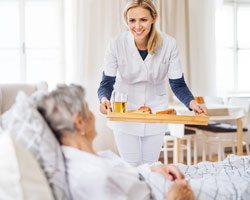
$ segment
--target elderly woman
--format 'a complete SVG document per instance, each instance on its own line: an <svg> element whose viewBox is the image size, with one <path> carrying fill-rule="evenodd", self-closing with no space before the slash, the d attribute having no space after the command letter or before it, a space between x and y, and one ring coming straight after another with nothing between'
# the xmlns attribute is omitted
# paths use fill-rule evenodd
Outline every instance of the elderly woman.
<svg viewBox="0 0 250 200"><path fill-rule="evenodd" d="M93 141L96 136L95 123L95 119L85 100L85 93L82 87L75 85L68 86L64 85L59 87L55 90L42 97L38 102L38 108L52 129L62 146L62 150L64 154L66 162L67 176L71 193L74 200L86 199L91 200L133 199L137 200L162 199L194 199L193 193L183 175L174 165L168 165L156 164L152 166L145 164L136 168L122 160L116 155L110 151L105 151L96 153L93 148ZM167 198L167 192L170 187L170 194Z"/></svg>

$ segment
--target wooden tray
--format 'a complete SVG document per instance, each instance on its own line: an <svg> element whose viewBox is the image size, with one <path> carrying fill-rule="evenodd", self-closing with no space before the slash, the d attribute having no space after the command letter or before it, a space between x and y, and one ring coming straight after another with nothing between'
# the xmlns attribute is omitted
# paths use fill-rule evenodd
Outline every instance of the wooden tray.
<svg viewBox="0 0 250 200"><path fill-rule="evenodd" d="M229 116L229 110L226 108L215 108L211 109L208 109L208 116Z"/></svg>
<svg viewBox="0 0 250 200"><path fill-rule="evenodd" d="M207 125L209 120L209 117L205 116L201 116L181 115L177 115L157 114L151 114L131 113L119 113L111 112L106 116L108 117L110 121L115 121L134 122L154 123L162 123L181 124L200 125Z"/></svg>

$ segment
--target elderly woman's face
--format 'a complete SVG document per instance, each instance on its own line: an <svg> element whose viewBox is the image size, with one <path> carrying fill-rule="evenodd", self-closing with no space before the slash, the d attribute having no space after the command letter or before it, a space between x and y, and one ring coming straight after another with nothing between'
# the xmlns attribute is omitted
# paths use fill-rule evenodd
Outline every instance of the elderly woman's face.
<svg viewBox="0 0 250 200"><path fill-rule="evenodd" d="M89 110L87 102L84 106L85 106L86 113L86 117L84 119L84 123L83 132L84 132L86 136L91 137L93 139L94 139L96 135L95 122L95 118L92 112Z"/></svg>

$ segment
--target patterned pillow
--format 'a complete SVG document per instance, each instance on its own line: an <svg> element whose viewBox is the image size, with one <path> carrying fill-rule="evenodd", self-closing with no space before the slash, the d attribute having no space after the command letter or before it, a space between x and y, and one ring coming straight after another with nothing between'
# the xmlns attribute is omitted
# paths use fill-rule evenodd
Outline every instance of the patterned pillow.
<svg viewBox="0 0 250 200"><path fill-rule="evenodd" d="M65 167L63 155L59 144L52 132L43 118L37 110L35 101L31 98L26 96L24 92L20 91L17 96L15 104L6 112L2 116L2 128L9 131L16 140L32 153L35 158L39 163L45 174L49 182L56 200L64 200L69 199L69 194L67 184L66 185Z"/></svg>

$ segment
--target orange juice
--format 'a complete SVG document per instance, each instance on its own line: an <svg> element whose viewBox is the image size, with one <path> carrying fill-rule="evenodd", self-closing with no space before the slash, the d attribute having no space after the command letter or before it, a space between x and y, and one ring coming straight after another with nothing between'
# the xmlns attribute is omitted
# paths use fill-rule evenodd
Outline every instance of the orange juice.
<svg viewBox="0 0 250 200"><path fill-rule="evenodd" d="M115 112L125 113L127 102L113 102L114 113Z"/></svg>

